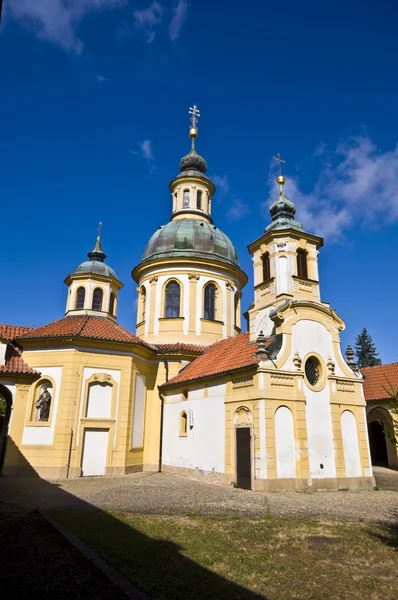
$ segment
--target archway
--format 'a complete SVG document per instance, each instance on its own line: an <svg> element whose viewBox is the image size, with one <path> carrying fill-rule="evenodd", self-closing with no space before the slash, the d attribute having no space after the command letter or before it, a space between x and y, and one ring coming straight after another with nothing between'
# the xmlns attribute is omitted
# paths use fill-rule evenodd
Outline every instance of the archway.
<svg viewBox="0 0 398 600"><path fill-rule="evenodd" d="M1 476L4 461L6 453L7 439L8 435L8 428L11 415L12 403L12 396L10 391L4 386L0 384L0 474Z"/></svg>
<svg viewBox="0 0 398 600"><path fill-rule="evenodd" d="M388 466L388 457L386 440L382 424L379 422L375 421L368 424L369 441L372 465L379 466Z"/></svg>
<svg viewBox="0 0 398 600"><path fill-rule="evenodd" d="M380 466L385 466L394 468L398 468L398 462L397 447L395 443L389 439L385 432L392 430L392 417L389 411L383 407L375 407L370 410L367 415L370 451L373 465Z"/></svg>

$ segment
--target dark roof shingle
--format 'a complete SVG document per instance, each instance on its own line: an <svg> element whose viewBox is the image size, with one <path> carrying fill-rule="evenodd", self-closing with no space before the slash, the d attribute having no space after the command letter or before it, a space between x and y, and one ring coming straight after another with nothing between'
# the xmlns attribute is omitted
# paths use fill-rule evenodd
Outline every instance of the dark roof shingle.
<svg viewBox="0 0 398 600"><path fill-rule="evenodd" d="M364 377L363 383L365 400L367 401L384 399L388 398L388 394L386 390L390 389L390 383L396 391L398 388L398 362L388 364L375 366L361 369L361 372Z"/></svg>
<svg viewBox="0 0 398 600"><path fill-rule="evenodd" d="M34 375L39 375L38 372L27 365L22 358L20 349L9 344L7 350L6 354L7 358L4 365L0 365L0 374L11 374Z"/></svg>
<svg viewBox="0 0 398 600"><path fill-rule="evenodd" d="M7 341L11 341L18 337L28 333L34 330L34 328L25 326L12 325L4 324L0 324L0 340L2 339Z"/></svg>
<svg viewBox="0 0 398 600"><path fill-rule="evenodd" d="M151 346L138 337L108 318L88 316L74 317L66 317L28 332L24 335L18 336L21 341L29 339L49 338L70 336L73 337L86 338L135 343L152 349Z"/></svg>
<svg viewBox="0 0 398 600"><path fill-rule="evenodd" d="M255 354L258 349L258 343L250 343L249 333L246 332L225 340L220 341L211 346L200 356L182 370L166 384L161 387L167 387L176 384L195 380L246 367L258 365L260 360ZM270 337L266 339L266 347L274 338Z"/></svg>

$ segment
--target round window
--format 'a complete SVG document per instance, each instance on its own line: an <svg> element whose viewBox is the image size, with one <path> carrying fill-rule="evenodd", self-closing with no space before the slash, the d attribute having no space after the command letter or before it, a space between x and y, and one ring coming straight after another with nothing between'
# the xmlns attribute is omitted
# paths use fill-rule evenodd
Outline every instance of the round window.
<svg viewBox="0 0 398 600"><path fill-rule="evenodd" d="M308 381L310 385L315 386L319 383L321 376L321 365L319 360L316 357L312 356L306 360L305 367L305 374Z"/></svg>

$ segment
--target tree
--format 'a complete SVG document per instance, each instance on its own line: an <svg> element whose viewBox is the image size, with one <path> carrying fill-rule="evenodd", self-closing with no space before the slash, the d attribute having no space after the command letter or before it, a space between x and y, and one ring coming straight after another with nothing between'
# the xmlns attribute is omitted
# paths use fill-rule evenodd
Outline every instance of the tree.
<svg viewBox="0 0 398 600"><path fill-rule="evenodd" d="M381 360L378 356L378 353L371 337L367 331L364 327L362 331L357 337L355 343L355 351L357 358L359 368L370 367L382 364Z"/></svg>

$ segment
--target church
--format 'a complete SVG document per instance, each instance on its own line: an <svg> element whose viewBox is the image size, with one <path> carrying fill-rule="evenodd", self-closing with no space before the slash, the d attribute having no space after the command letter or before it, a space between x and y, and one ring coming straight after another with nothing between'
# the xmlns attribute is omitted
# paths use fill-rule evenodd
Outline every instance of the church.
<svg viewBox="0 0 398 600"><path fill-rule="evenodd" d="M296 206L284 193L285 176L278 175L279 193L270 208L270 221L248 248L253 260L254 285L244 327L241 322L241 295L248 276L241 270L234 244L214 223L211 215L215 186L206 174L206 161L197 153L197 107L191 109L190 152L180 160L180 173L170 182L171 220L153 233L132 276L137 285L138 305L135 335L116 322L122 284L103 251L100 234L86 259L66 277L67 295L64 317L39 328L0 325L0 393L5 407L0 422L0 462L4 476L36 474L44 478L114 475L160 470L254 490L372 489L374 485L367 428L362 378L351 356L346 361L340 349L340 333L346 325L333 308L321 300L317 261L324 240L305 231L295 215Z"/></svg>

